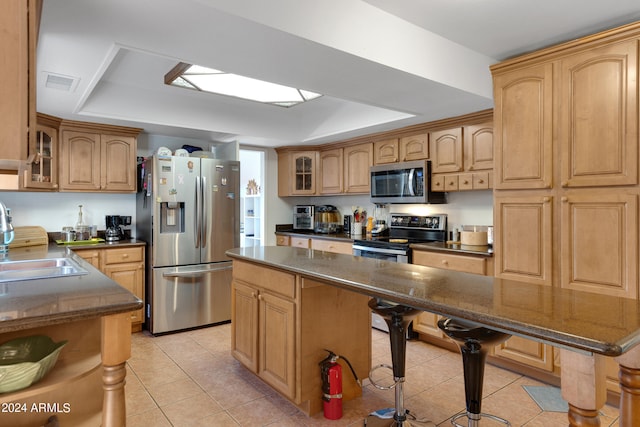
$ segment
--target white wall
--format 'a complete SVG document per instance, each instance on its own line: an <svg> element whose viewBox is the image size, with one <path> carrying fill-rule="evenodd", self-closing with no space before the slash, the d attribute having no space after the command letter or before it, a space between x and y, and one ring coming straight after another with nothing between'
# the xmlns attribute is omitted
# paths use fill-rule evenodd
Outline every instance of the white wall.
<svg viewBox="0 0 640 427"><path fill-rule="evenodd" d="M82 204L83 218L85 224L91 225L96 224L99 230L105 230L105 215L126 215L132 217L132 223L135 223L135 194L74 193L64 192L0 192L0 201L10 208L14 226L42 226L48 232L54 232L61 231L63 226L75 226L78 216L78 205ZM131 226L132 232L136 228Z"/></svg>

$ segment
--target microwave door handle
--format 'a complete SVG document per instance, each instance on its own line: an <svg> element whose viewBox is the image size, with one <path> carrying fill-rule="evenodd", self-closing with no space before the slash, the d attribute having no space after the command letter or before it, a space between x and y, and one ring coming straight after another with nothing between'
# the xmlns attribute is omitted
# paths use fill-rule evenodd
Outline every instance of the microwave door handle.
<svg viewBox="0 0 640 427"><path fill-rule="evenodd" d="M414 185L415 168L412 168L409 173L409 181L408 185L409 195L411 196L415 196Z"/></svg>

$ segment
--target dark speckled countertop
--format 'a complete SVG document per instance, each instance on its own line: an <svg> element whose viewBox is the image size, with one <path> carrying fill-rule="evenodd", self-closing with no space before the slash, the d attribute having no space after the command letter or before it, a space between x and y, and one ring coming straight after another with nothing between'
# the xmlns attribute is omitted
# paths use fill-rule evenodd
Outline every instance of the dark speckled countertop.
<svg viewBox="0 0 640 427"><path fill-rule="evenodd" d="M577 291L421 266L284 246L239 248L226 251L230 257L281 269L326 282L332 285L372 296L386 299L423 310L447 316L470 320L491 328L570 348L612 356L620 355L640 342L640 302L630 299Z"/></svg>
<svg viewBox="0 0 640 427"><path fill-rule="evenodd" d="M62 257L70 257L89 273L84 275L55 278L4 282L0 283L0 333L97 317L136 310L142 307L142 301L96 269L92 265L76 255L67 247L51 244L21 248L10 249L8 255L1 262L38 259ZM144 245L144 241L124 241L119 245ZM93 247L107 248L105 244L74 247L74 249Z"/></svg>

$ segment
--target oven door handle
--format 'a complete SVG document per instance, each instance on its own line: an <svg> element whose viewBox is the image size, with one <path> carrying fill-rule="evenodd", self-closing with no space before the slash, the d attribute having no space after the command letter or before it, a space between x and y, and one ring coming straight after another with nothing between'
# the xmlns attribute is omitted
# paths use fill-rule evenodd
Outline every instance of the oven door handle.
<svg viewBox="0 0 640 427"><path fill-rule="evenodd" d="M379 248L357 245L353 245L352 248L354 250L358 250L370 252L380 253L394 255L404 255L406 256L408 251L396 249L383 248Z"/></svg>

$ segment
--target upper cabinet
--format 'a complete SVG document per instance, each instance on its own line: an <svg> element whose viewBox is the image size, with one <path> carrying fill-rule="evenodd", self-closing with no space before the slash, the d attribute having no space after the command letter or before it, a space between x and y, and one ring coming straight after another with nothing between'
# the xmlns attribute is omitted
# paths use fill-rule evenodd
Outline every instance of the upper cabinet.
<svg viewBox="0 0 640 427"><path fill-rule="evenodd" d="M457 172L463 170L463 152L462 127L444 130L429 133L429 137L432 153L431 162L432 160L432 173Z"/></svg>
<svg viewBox="0 0 640 427"><path fill-rule="evenodd" d="M495 152L494 166L495 181L494 188L502 189L550 188L552 184L553 118L552 83L552 64L547 63L514 70L503 74L494 75L494 121L496 132L494 136Z"/></svg>
<svg viewBox="0 0 640 427"><path fill-rule="evenodd" d="M317 159L318 155L317 151L295 151L293 152L281 152L278 156L278 194L280 197L298 195L316 195Z"/></svg>
<svg viewBox="0 0 640 427"><path fill-rule="evenodd" d="M396 137L395 139L383 140L374 142L374 165L390 163L395 163L399 161L399 141Z"/></svg>
<svg viewBox="0 0 640 427"><path fill-rule="evenodd" d="M373 162L373 143L365 143L352 146L345 147L343 152L344 158L344 192L353 194L358 193L363 193L368 194L370 191L370 178L369 169Z"/></svg>
<svg viewBox="0 0 640 427"><path fill-rule="evenodd" d="M136 192L136 138L141 129L76 122L66 122L61 125L60 161L59 165L60 171L59 191L89 191Z"/></svg>
<svg viewBox="0 0 640 427"><path fill-rule="evenodd" d="M343 149L341 148L321 151L319 154L319 168L320 172L319 181L320 185L319 194L340 194L343 190Z"/></svg>
<svg viewBox="0 0 640 427"><path fill-rule="evenodd" d="M49 190L57 190L58 186L58 133L61 120L54 117L42 114L37 114L36 137L28 149L27 169L24 174L23 188Z"/></svg>
<svg viewBox="0 0 640 427"><path fill-rule="evenodd" d="M35 80L36 70L35 57L39 18L41 3L34 0L5 0L2 5L2 12L0 16L0 28L2 28L2 37L0 37L0 50L4 59L0 63L0 70L2 74L0 81L0 92L2 96L0 103L0 117L2 117L2 126L0 126L0 146L2 153L0 157L4 160L27 160L29 140L35 143L36 106L35 97L36 84Z"/></svg>
<svg viewBox="0 0 640 427"><path fill-rule="evenodd" d="M638 184L638 39L624 41L574 54L559 61L559 82L558 91L555 95L558 118L558 145L561 151L561 187L614 186Z"/></svg>
<svg viewBox="0 0 640 427"><path fill-rule="evenodd" d="M429 159L429 144L428 133L399 138L399 156L400 162L403 162L417 160Z"/></svg>

